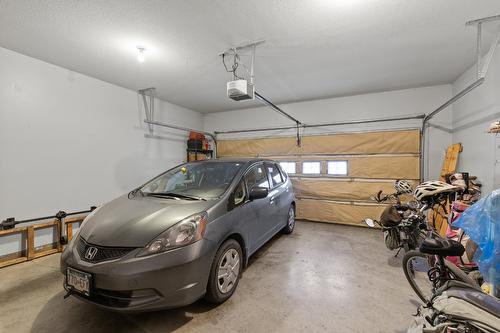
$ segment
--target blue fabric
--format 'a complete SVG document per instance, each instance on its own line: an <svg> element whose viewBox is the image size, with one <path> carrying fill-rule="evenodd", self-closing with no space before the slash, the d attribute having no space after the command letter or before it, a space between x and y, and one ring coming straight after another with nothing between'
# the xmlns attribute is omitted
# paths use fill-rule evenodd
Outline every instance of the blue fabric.
<svg viewBox="0 0 500 333"><path fill-rule="evenodd" d="M487 196L478 201L465 211L462 214L453 225L463 229L468 236L478 245L478 249L474 257L485 280L496 286L500 286L500 189L497 189Z"/></svg>

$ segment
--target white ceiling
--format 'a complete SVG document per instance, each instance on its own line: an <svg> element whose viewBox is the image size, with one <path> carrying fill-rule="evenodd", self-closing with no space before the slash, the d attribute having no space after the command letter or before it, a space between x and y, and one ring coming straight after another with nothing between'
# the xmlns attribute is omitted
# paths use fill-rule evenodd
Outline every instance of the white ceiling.
<svg viewBox="0 0 500 333"><path fill-rule="evenodd" d="M465 21L500 13L500 0L254 0L149 0L113 0L101 1L79 0L0 0L0 46L134 90L154 86L160 98L202 112L211 112L256 106L258 101L234 102L225 97L225 83L230 76L225 72L218 53L231 46L252 40L265 39L267 43L257 48L256 71L256 89L263 95L277 104L305 100L452 82L473 63L475 29L464 25ZM140 65L136 60L136 45L147 47L146 62Z"/></svg>

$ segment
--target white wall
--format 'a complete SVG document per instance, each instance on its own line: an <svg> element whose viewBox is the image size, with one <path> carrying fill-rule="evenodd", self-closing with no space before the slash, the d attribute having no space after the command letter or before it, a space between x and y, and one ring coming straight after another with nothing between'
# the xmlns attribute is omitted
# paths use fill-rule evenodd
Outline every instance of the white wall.
<svg viewBox="0 0 500 333"><path fill-rule="evenodd" d="M143 123L144 114L142 104L135 92L46 63L0 47L0 220L11 216L20 219L48 215L61 209L67 211L86 209L91 205L105 202L128 191L159 173L185 160L186 133L155 128L154 136L150 137ZM202 128L202 115L191 110L157 100L155 118L190 127Z"/></svg>
<svg viewBox="0 0 500 333"><path fill-rule="evenodd" d="M322 123L361 119L366 119L429 113L435 109L451 97L451 85L441 85L435 86L335 98L279 105L283 110L305 123ZM207 114L204 117L204 126L207 131L221 131L226 130L287 125L294 124L268 107L256 108ZM451 109L447 109L434 118L431 123L438 125L444 129L433 127L429 129L430 143L428 153L430 157L428 166L424 172L426 178L437 178L441 168L446 147L451 143ZM422 120L389 122L359 125L339 126L328 128L308 128L304 134L326 133L336 131L354 131L378 129L388 129L414 127L421 127ZM263 132L232 135L221 135L220 138L250 137L267 137L279 135L293 135L294 131L284 131L280 132Z"/></svg>
<svg viewBox="0 0 500 333"><path fill-rule="evenodd" d="M485 82L453 105L453 141L462 143L464 149L459 158L458 169L463 172L468 172L472 175L476 175L483 184L483 194L488 194L495 188L500 188L500 175L496 166L497 174L495 178L495 161L500 159L500 140L496 135L487 133L490 123L496 120L500 120L500 50L498 50L490 66ZM453 92L457 93L476 80L475 67L465 72L453 85Z"/></svg>

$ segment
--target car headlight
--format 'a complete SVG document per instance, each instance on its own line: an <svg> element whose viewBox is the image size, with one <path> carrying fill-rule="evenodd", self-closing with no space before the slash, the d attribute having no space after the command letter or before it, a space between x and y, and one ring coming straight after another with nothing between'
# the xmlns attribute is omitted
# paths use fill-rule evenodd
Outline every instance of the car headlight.
<svg viewBox="0 0 500 333"><path fill-rule="evenodd" d="M176 248L185 246L193 243L203 238L205 231L207 216L206 212L203 212L192 215L177 223L158 236L137 254L137 256L146 256L163 252Z"/></svg>

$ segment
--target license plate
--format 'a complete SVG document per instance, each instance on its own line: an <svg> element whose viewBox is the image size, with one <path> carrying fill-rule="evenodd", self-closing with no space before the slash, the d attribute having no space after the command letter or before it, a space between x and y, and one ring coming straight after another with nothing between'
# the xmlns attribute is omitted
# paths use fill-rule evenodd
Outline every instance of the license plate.
<svg viewBox="0 0 500 333"><path fill-rule="evenodd" d="M84 294L90 296L91 274L76 270L71 268L67 268L66 282L68 286L72 289L76 291Z"/></svg>

